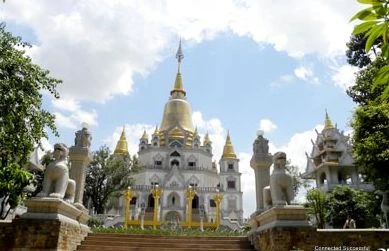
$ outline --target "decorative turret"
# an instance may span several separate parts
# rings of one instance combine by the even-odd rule
[[[239,171],[239,160],[236,155],[232,144],[229,132],[228,131],[225,143],[222,156],[219,162],[220,170],[219,174],[220,176],[220,187],[225,193],[224,195],[226,199],[227,209],[221,213],[223,217],[227,217],[231,219],[237,219],[240,223],[243,219],[242,201],[241,180],[241,174]]]
[[[197,127],[196,126],[193,138],[193,148],[199,148],[201,143],[200,142],[200,137],[198,133]]]
[[[159,135],[160,133],[157,125],[153,134],[152,133],[152,138],[151,143],[153,147],[159,147],[160,145],[160,137]]]
[[[222,158],[231,159],[236,159],[236,155],[234,151],[233,145],[232,145],[229,133],[228,131],[226,141],[223,151]]]
[[[204,146],[208,145],[212,143],[210,140],[208,132],[207,132],[204,138],[203,144]]]
[[[125,128],[123,125],[123,129],[119,140],[117,143],[116,147],[114,151],[114,154],[129,154],[128,150],[128,146],[125,133]]]
[[[145,129],[144,132],[141,138],[141,140],[144,140],[147,144],[148,142],[148,135]]]
[[[182,78],[180,70],[181,62],[184,57],[181,47],[181,40],[179,46],[176,56],[178,63],[178,69],[175,81],[173,88],[170,93],[170,97],[168,101],[165,106],[162,120],[160,130],[161,141],[161,145],[168,145],[170,140],[170,136],[174,136],[175,141],[179,137],[183,145],[187,147],[192,147],[192,143],[194,131],[194,128],[192,120],[192,114],[190,105],[186,99],[186,93],[184,89]]]
[[[320,132],[316,132],[317,136],[315,141],[310,141],[313,143],[311,154],[306,154],[307,158],[307,164],[305,173],[302,174],[302,178],[316,180],[316,186],[324,191],[328,191],[337,185],[351,185],[354,187],[366,190],[371,190],[372,188],[371,184],[364,183],[360,180],[358,171],[354,164],[354,160],[352,154],[352,147],[349,141],[349,137],[344,135],[336,126],[334,127],[330,118],[326,110],[324,125],[324,129]]]
[[[143,134],[140,139],[139,147],[139,151],[141,151],[147,148],[148,148],[149,144],[148,146],[148,133],[147,135],[146,130],[144,130]]]

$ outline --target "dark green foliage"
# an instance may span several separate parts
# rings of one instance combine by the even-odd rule
[[[16,207],[20,202],[23,198],[24,194],[24,188],[30,184],[31,177],[32,175],[28,172],[22,168],[16,163],[13,163],[7,166],[0,168],[0,193],[4,196],[0,203],[0,219],[5,219],[10,211],[12,209]]]
[[[85,198],[84,205],[89,200],[97,214],[103,214],[107,208],[110,197],[119,197],[124,190],[131,184],[131,173],[137,168],[138,164],[137,159],[128,155],[111,155],[108,146],[102,146],[98,151],[94,152],[93,159],[88,168],[86,178],[85,193],[84,200]]]
[[[365,48],[366,40],[365,34],[359,34],[357,35],[353,35],[350,37],[350,41],[346,44],[347,48],[346,54],[347,58],[347,62],[351,65],[361,68],[370,64],[371,63],[371,59],[369,53],[365,51]],[[373,46],[374,51],[375,53],[375,50]]]
[[[380,96],[381,101],[388,103],[389,99],[389,45],[388,41],[389,23],[389,1],[363,0],[356,0],[359,2],[368,6],[355,14],[350,21],[359,20],[359,23],[354,28],[352,34],[360,36],[357,42],[355,40],[355,53],[351,55],[351,64],[355,63],[363,65],[366,64],[365,57],[372,49],[375,53],[375,47],[379,48],[379,55],[383,58],[386,63],[384,66],[378,68],[378,72],[374,75],[372,83],[373,83],[372,88],[383,87],[383,91]],[[364,44],[365,53],[360,52],[360,47]]]
[[[389,111],[389,104],[379,104],[377,105],[373,105],[359,106],[356,110],[353,119],[352,126],[354,130],[354,148],[353,150],[355,159],[358,166],[366,175],[367,179],[373,182],[376,188],[385,191],[389,190]]]
[[[374,77],[378,72],[378,70],[386,64],[385,60],[379,57],[365,68],[359,71],[356,75],[356,80],[355,85],[351,86],[346,92],[353,100],[353,101],[359,105],[367,105],[372,102],[381,103],[380,99],[379,101],[380,96],[384,89],[383,87],[378,87],[373,90],[372,85]]]
[[[97,218],[92,216],[93,217],[90,217],[87,223],[87,224],[89,227],[98,228],[103,226],[103,221]]]
[[[362,228],[379,227],[379,220],[378,220],[380,213],[380,200],[376,198],[376,194],[353,189],[347,186],[337,186],[328,194],[327,203],[327,207],[328,213],[326,218],[328,223],[335,228],[342,228],[348,216],[355,220],[357,228]]]
[[[45,128],[49,128],[52,132],[56,133],[56,128],[54,122],[55,117],[47,111],[42,108],[42,92],[47,91],[58,99],[58,94],[55,89],[61,81],[53,78],[49,76],[49,72],[32,63],[31,59],[26,55],[23,49],[31,46],[23,41],[20,37],[15,37],[10,33],[5,30],[5,24],[0,22],[0,172],[7,172],[9,168],[18,166],[24,167],[35,145],[40,145],[40,140],[48,137]],[[23,194],[23,190],[17,189],[13,190],[12,186],[7,186],[8,183],[21,182],[26,178],[32,178],[21,169],[16,169],[19,171],[9,172],[9,176],[3,176],[0,180],[0,198],[5,198],[4,203],[16,206],[14,198],[20,198]],[[2,206],[0,214],[4,217],[4,208]],[[22,175],[24,179],[20,179]]]
[[[365,68],[358,72],[355,85],[349,88],[347,94],[359,105],[356,109],[354,113],[351,125],[354,130],[353,141],[353,152],[357,167],[366,175],[368,181],[373,182],[376,188],[384,191],[389,189],[389,171],[387,167],[389,164],[389,105],[386,103],[382,103],[380,96],[385,87],[383,85],[372,90],[373,81],[374,77],[382,66],[387,63],[384,59],[379,57]]]

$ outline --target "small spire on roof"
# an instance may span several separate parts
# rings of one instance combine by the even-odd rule
[[[179,46],[177,51],[176,56],[178,63],[178,72],[180,72],[180,67],[181,63],[182,59],[183,61],[184,55],[182,51],[181,42],[181,37],[180,39]]]

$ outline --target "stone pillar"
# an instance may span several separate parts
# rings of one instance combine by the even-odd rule
[[[269,152],[268,141],[267,139],[263,137],[263,132],[259,130],[258,135],[253,144],[253,155],[250,162],[250,166],[254,169],[255,174],[256,196],[256,209],[258,213],[262,212],[264,210],[263,189],[264,187],[269,186],[270,174],[270,167],[272,164],[272,156]]]
[[[71,179],[75,180],[76,184],[75,195],[75,200],[74,202],[76,207],[80,208],[84,208],[83,203],[83,196],[85,184],[86,173],[86,169],[88,165],[92,159],[92,155],[90,151],[90,145],[92,137],[85,124],[82,129],[76,132],[75,145],[70,148],[69,154],[69,158],[71,163],[70,176]]]

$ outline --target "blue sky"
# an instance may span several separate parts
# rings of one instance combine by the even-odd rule
[[[353,83],[355,69],[347,65],[344,55],[345,47],[353,25],[347,21],[361,7],[353,1],[343,0],[279,1],[270,2],[261,0],[227,1],[145,1],[40,1],[14,0],[1,4],[0,19],[6,21],[9,30],[32,43],[33,47],[27,52],[35,62],[50,70],[54,76],[65,81],[59,88],[61,99],[56,101],[45,95],[45,107],[57,115],[57,126],[61,136],[57,138],[51,135],[48,142],[43,142],[48,148],[56,142],[73,143],[75,131],[79,129],[82,122],[87,122],[93,134],[92,149],[97,149],[104,144],[114,147],[123,125],[125,125],[131,153],[136,154],[138,141],[145,128],[150,134],[161,121],[163,108],[174,82],[177,65],[175,56],[179,39],[182,38],[183,53],[182,74],[188,100],[192,106],[194,123],[202,136],[208,131],[213,142],[215,159],[219,160],[226,134],[229,129],[234,148],[240,159],[245,216],[250,215],[255,209],[253,170],[248,166],[257,129],[264,130],[272,152],[281,150],[286,152],[289,159],[303,172],[305,168],[305,151],[311,152],[311,139],[315,138],[314,128],[321,129],[324,121],[325,109],[341,130],[350,131],[349,123],[354,105],[344,90]]]

